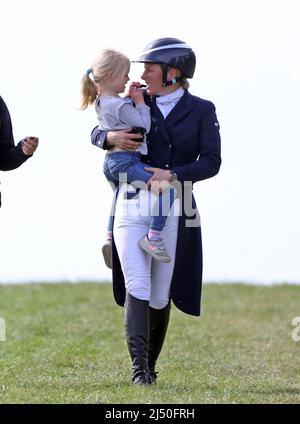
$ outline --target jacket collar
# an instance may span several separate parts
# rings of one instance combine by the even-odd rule
[[[167,105],[174,104],[174,102],[178,102],[180,98],[184,95],[185,91],[181,86],[174,91],[162,96],[158,96],[156,99],[156,103],[158,106],[161,105]]]

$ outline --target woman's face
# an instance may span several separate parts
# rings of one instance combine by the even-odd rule
[[[159,95],[163,93],[164,91],[162,85],[162,76],[163,78],[162,70],[160,65],[155,63],[145,63],[144,66],[144,71],[141,77],[146,83],[147,85],[147,91],[148,95]]]

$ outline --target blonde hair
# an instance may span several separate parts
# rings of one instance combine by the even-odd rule
[[[81,108],[86,109],[89,105],[94,103],[97,97],[99,90],[103,89],[109,78],[113,79],[118,77],[125,70],[130,68],[130,59],[122,53],[111,49],[103,49],[100,53],[98,57],[94,62],[91,69],[88,70],[82,79],[82,97]],[[90,76],[91,72],[93,75],[93,80]]]
[[[190,87],[190,83],[189,82],[185,77],[182,82],[180,82],[181,85],[184,90],[188,90],[188,88]]]
[[[180,85],[184,90],[189,90],[187,89],[191,86],[190,85],[189,81],[185,78],[183,78],[183,80],[178,82]],[[174,68],[176,69],[176,77],[181,77],[182,73],[178,68]]]

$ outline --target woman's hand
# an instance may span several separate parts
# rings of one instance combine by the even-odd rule
[[[141,134],[130,134],[131,129],[129,128],[130,129],[115,131],[109,131],[106,138],[108,145],[113,146],[115,146],[123,150],[128,151],[135,151],[141,144],[143,137]],[[133,141],[129,139],[134,139],[138,141]]]
[[[170,180],[171,174],[169,170],[151,167],[144,167],[145,171],[152,172],[153,176],[148,180],[147,185],[148,189],[151,189],[152,192],[157,195],[162,191],[166,190],[170,185]]]
[[[38,137],[31,136],[27,136],[29,137],[25,137],[21,142],[21,145],[22,151],[26,156],[30,156],[33,155],[33,154],[37,148],[39,140]]]

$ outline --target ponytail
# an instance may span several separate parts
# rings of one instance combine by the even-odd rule
[[[97,89],[95,82],[91,79],[89,75],[92,71],[90,68],[83,77],[82,80],[82,88],[81,90],[82,94],[81,109],[85,109],[91,104],[93,104],[98,94]]]
[[[189,90],[187,89],[191,86],[190,85],[189,81],[185,78],[184,78],[181,83],[181,85],[184,90]]]

